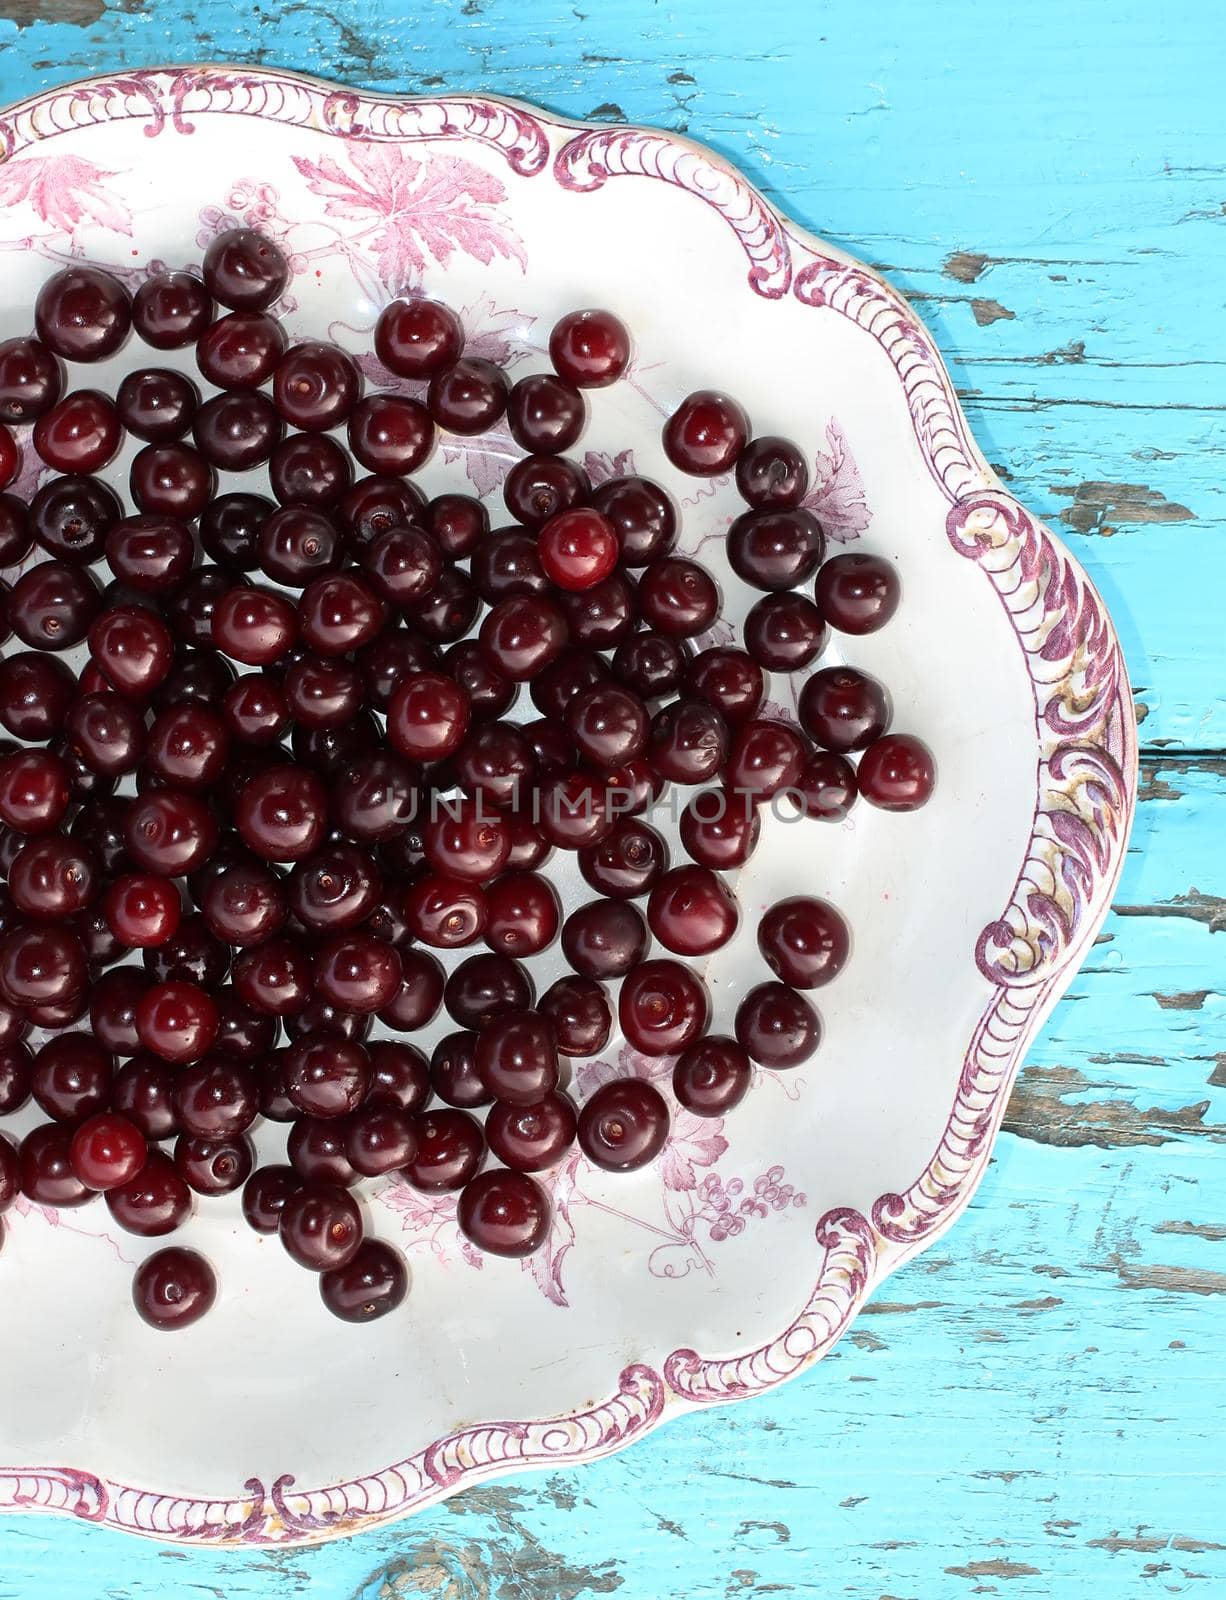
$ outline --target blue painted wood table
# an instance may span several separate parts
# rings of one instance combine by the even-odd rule
[[[677,1423],[602,1465],[472,1492],[407,1524],[316,1550],[222,1554],[163,1549],[67,1522],[18,1518],[0,1523],[1,1600],[185,1595],[558,1600],[617,1592],[631,1600],[795,1594],[925,1600],[975,1593],[1071,1600],[1086,1594],[1226,1594],[1223,1429],[1226,1424],[1226,1029],[1220,933],[1226,926],[1226,725],[1221,618],[1226,566],[1226,123],[1221,92],[1226,43],[1207,6],[1039,1],[1008,11],[964,0],[933,7],[845,0],[708,0],[700,7],[640,0],[424,0],[406,16],[378,0],[264,0],[253,16],[224,0],[0,0],[0,99],[100,70],[198,60],[266,61],[387,90],[481,89],[527,98],[569,114],[684,129],[724,151],[803,224],[886,270],[933,327],[987,454],[1024,503],[1060,526],[1112,604],[1130,661],[1145,745],[1142,803],[1118,902],[1090,959],[1023,1069],[991,1168],[970,1211],[934,1249],[891,1280],[834,1354],[798,1382],[758,1400]]]

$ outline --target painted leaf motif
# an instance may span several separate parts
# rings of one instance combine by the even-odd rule
[[[867,505],[862,478],[843,431],[837,420],[831,419],[825,430],[829,454],[818,451],[815,457],[813,485],[802,504],[818,518],[829,540],[840,543],[851,542],[868,528],[872,515]]]
[[[132,221],[129,209],[106,184],[118,174],[76,156],[31,156],[0,165],[0,204],[7,206],[28,204],[43,222],[70,236],[85,222],[131,237]]]
[[[562,1278],[563,1261],[575,1242],[575,1228],[570,1216],[571,1206],[576,1200],[576,1175],[582,1158],[577,1150],[552,1174],[541,1174],[540,1178],[551,1196],[553,1208],[550,1232],[542,1248],[524,1260],[523,1267],[530,1274],[547,1299],[557,1306],[566,1307],[568,1303]]]
[[[712,1167],[728,1149],[728,1142],[722,1133],[722,1119],[699,1118],[687,1110],[678,1109],[674,1114],[669,1140],[660,1158],[662,1179],[666,1188],[674,1190],[691,1190],[697,1187],[696,1167]]]
[[[421,278],[429,259],[444,267],[458,251],[488,266],[499,256],[527,266],[521,243],[492,209],[506,201],[506,188],[496,177],[462,157],[441,154],[422,161],[398,145],[353,141],[348,147],[351,172],[329,155],[316,162],[294,156],[294,163],[314,193],[324,199],[326,214],[341,219],[376,223],[371,235],[379,277],[394,294]]]

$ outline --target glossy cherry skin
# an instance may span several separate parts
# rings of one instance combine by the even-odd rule
[[[191,379],[170,369],[146,368],[129,372],[121,381],[116,394],[116,407],[120,421],[128,432],[149,443],[167,443],[181,438],[190,426],[199,404],[199,391]]]
[[[101,1043],[84,1033],[62,1033],[45,1043],[34,1056],[31,1085],[34,1098],[42,1110],[56,1121],[79,1123],[105,1110],[109,1102],[114,1070],[114,1060]]]
[[[378,752],[357,756],[342,767],[332,786],[331,801],[334,824],[354,840],[377,843],[393,840],[407,831],[417,813],[420,774],[418,769],[388,753]]]
[[[106,1193],[106,1204],[113,1218],[126,1231],[143,1237],[158,1237],[171,1233],[183,1224],[191,1214],[193,1201],[190,1190],[169,1156],[154,1147],[149,1150],[145,1164],[137,1175],[125,1184]]]
[[[14,752],[0,759],[0,821],[23,834],[39,834],[55,831],[66,813],[71,795],[68,769],[61,759],[46,751],[27,749]]]
[[[510,384],[501,369],[483,358],[469,357],[460,359],[431,376],[427,396],[427,406],[431,417],[440,428],[459,435],[475,435],[487,431],[504,414]]]
[[[358,931],[350,931],[330,939],[316,951],[314,959],[314,979],[318,995],[327,1003],[349,1012],[362,1015],[378,1012],[392,1002],[400,987],[401,965],[399,955],[393,947]]]
[[[291,427],[306,431],[325,431],[346,422],[358,401],[362,386],[362,375],[353,357],[335,345],[322,341],[306,341],[290,348],[279,362],[273,381],[273,401],[279,413]]]
[[[528,972],[515,959],[495,953],[483,953],[466,958],[448,977],[445,989],[446,1009],[463,1030],[478,1030],[501,1012],[531,1007],[535,991]]]
[[[483,933],[488,915],[485,896],[479,885],[427,872],[410,886],[405,901],[405,917],[419,940],[437,948],[454,948],[471,943]]]
[[[476,1034],[468,1029],[448,1034],[435,1046],[430,1063],[431,1086],[436,1097],[448,1105],[469,1110],[490,1103],[494,1098],[479,1076],[475,1062]]]
[[[372,585],[382,598],[397,607],[410,607],[428,597],[442,574],[442,556],[432,536],[419,528],[408,527],[390,530],[380,536],[363,552],[362,563]]]
[[[595,1165],[609,1171],[625,1172],[644,1167],[659,1154],[668,1138],[670,1119],[667,1103],[651,1083],[635,1078],[621,1078],[602,1085],[582,1107],[578,1122],[578,1141],[586,1156]]]
[[[478,883],[485,883],[496,877],[505,867],[510,851],[510,833],[505,819],[483,799],[462,795],[442,801],[422,825],[422,841],[427,863],[436,873]]]
[[[40,340],[54,354],[73,361],[87,363],[101,360],[117,352],[130,332],[132,315],[131,298],[121,282],[107,271],[80,265],[65,268],[45,281],[37,294],[34,311],[35,330]]]
[[[426,515],[426,497],[409,481],[386,475],[372,475],[359,480],[343,493],[335,506],[335,514],[343,529],[347,531],[356,550],[362,549],[381,534],[394,527],[420,523]]]
[[[429,1069],[425,1057],[415,1046],[400,1041],[378,1040],[370,1045],[368,1051],[371,1073],[366,1103],[368,1107],[377,1106],[393,1107],[409,1113],[415,1113],[424,1107],[430,1095]],[[442,982],[441,968],[439,972],[439,991],[441,996]]]
[[[675,467],[691,475],[713,477],[732,470],[749,438],[749,425],[744,410],[727,395],[711,390],[699,390],[688,396],[666,422],[663,432],[663,443],[666,455]]]
[[[260,391],[240,390],[216,395],[204,403],[195,415],[192,426],[193,439],[201,455],[212,467],[229,472],[247,471],[264,464],[284,438],[285,424],[270,398]]]
[[[523,798],[537,769],[537,762],[528,737],[514,724],[497,721],[489,721],[471,729],[455,754],[453,766],[457,779],[467,794],[480,798],[489,808],[515,805]],[[0,762],[0,785],[4,765]],[[3,804],[3,796],[0,790],[0,808]]]
[[[251,780],[242,790],[234,810],[234,822],[245,845],[263,859],[281,862],[299,861],[313,854],[321,844],[326,830],[328,802],[327,793],[320,779],[303,767],[278,765]]]
[[[143,997],[136,1008],[136,1028],[141,1045],[159,1058],[175,1064],[197,1061],[209,1050],[216,1036],[219,1020],[217,1005],[210,995],[190,984],[177,982],[154,985]]]
[[[453,754],[460,746],[468,727],[470,716],[468,697],[460,687],[442,674],[426,673],[412,678],[396,691],[388,708],[388,735],[395,748],[410,759],[426,762],[439,761]]]
[[[80,939],[60,926],[16,928],[0,940],[0,994],[11,1005],[21,1007],[48,1005],[65,1002],[82,993],[87,982],[87,969]]]
[[[302,1180],[292,1167],[285,1165],[270,1165],[258,1168],[247,1179],[243,1189],[242,1204],[244,1219],[253,1230],[264,1235],[272,1235],[279,1231],[281,1215],[289,1198],[301,1186]]]
[[[284,1066],[286,1093],[298,1110],[308,1116],[326,1118],[346,1116],[362,1105],[369,1083],[369,1061],[365,1049],[359,1044],[339,1038],[325,1036],[300,1039],[287,1049]]]
[[[334,520],[326,512],[299,505],[288,505],[274,511],[263,523],[256,538],[255,548],[256,558],[262,572],[274,582],[297,588],[305,587],[314,577],[333,571],[340,563],[342,547],[341,536]]]
[[[289,712],[282,684],[277,679],[256,673],[239,678],[225,691],[222,710],[228,728],[235,738],[252,745],[265,746],[277,743],[289,727]]]
[[[168,1247],[147,1258],[137,1269],[133,1283],[133,1302],[143,1321],[157,1330],[170,1331],[189,1326],[204,1317],[215,1303],[217,1291],[216,1277],[210,1264],[195,1251],[179,1247]]]
[[[0,1048],[0,1116],[6,1116],[20,1109],[29,1099],[33,1069],[29,1049],[17,1039],[8,1039]]]
[[[84,639],[99,608],[100,596],[94,580],[88,572],[57,561],[47,561],[27,569],[13,586],[8,602],[8,616],[12,630],[22,643],[34,649],[55,652],[70,649]]]
[[[534,1011],[518,1009],[501,1012],[487,1022],[478,1035],[475,1047],[475,1062],[478,1075],[493,1098],[523,1104],[536,1102],[556,1088],[558,1081],[558,1057],[556,1033],[549,1019]]]
[[[409,677],[433,671],[438,667],[438,657],[430,642],[405,628],[387,627],[356,655],[355,662],[362,677],[368,704],[375,710],[386,711],[397,688]],[[459,675],[453,671],[450,675],[459,679]]]
[[[352,1187],[361,1176],[350,1162],[346,1152],[348,1119],[317,1119],[298,1116],[290,1130],[287,1142],[287,1152],[292,1169],[305,1181],[336,1185],[342,1188]],[[287,1101],[289,1112],[293,1113],[295,1108]],[[281,1115],[277,1120],[289,1120],[288,1115]]]
[[[200,540],[205,553],[215,562],[238,573],[251,571],[258,565],[256,542],[263,523],[275,511],[274,503],[265,496],[244,492],[236,492],[216,497],[205,510],[200,519]]]
[[[21,1165],[16,1146],[4,1135],[0,1133],[0,1215],[9,1210],[20,1193],[21,1179]]]
[[[180,1135],[175,1145],[174,1158],[177,1170],[194,1192],[212,1196],[230,1193],[244,1184],[251,1174],[255,1160],[255,1152],[250,1140],[242,1134],[217,1139],[205,1138],[185,1133]]]
[[[584,470],[566,457],[539,454],[524,458],[511,469],[503,485],[504,502],[513,519],[527,527],[537,529],[552,518],[588,501],[591,494],[590,480]]]
[[[286,339],[283,324],[259,311],[233,311],[212,323],[201,336],[196,347],[197,364],[207,381],[221,389],[259,388],[271,378],[285,350]]]
[[[487,916],[484,938],[491,950],[505,956],[520,958],[536,954],[548,947],[557,935],[561,916],[557,894],[549,880],[532,871],[512,871],[504,874],[486,890]]]
[[[744,622],[742,633],[746,650],[756,663],[772,671],[794,673],[811,664],[821,653],[829,637],[820,609],[804,596],[788,592],[767,594],[751,608]]]
[[[265,666],[280,660],[292,647],[298,631],[298,619],[292,604],[284,595],[256,587],[241,586],[223,593],[218,599],[211,621],[211,640],[217,648],[233,659],[252,666]]]
[[[855,635],[871,633],[885,625],[894,615],[900,599],[900,584],[896,568],[883,558],[866,553],[847,552],[836,556],[823,565],[815,581],[815,599],[826,621],[840,632]]]
[[[94,856],[75,840],[44,836],[26,840],[11,862],[8,873],[8,891],[16,911],[35,921],[57,921],[76,916],[92,902],[99,887],[98,867]]]
[[[752,1067],[747,1053],[736,1041],[725,1036],[710,1035],[688,1046],[679,1056],[674,1066],[672,1081],[674,1095],[684,1108],[701,1117],[719,1117],[732,1109],[743,1100],[752,1083]]]
[[[53,406],[59,398],[63,388],[63,370],[54,352],[34,337],[18,337],[0,341],[0,421],[12,425],[33,422]]]
[[[406,617],[412,627],[427,640],[435,644],[451,643],[461,639],[471,628],[480,610],[480,600],[470,577],[459,567],[445,566],[430,595],[423,601],[418,601],[406,610]]]
[[[380,885],[378,869],[372,855],[346,842],[325,846],[319,853],[299,862],[294,868],[289,881],[289,905],[300,922],[314,931],[339,931],[356,926],[368,916],[377,903]]]
[[[18,563],[29,548],[29,534],[51,557],[81,566],[97,561],[102,554],[110,531],[122,515],[122,506],[114,492],[100,480],[89,476],[72,475],[52,479],[34,493],[23,527],[27,537],[14,543],[15,530],[8,535],[10,548],[0,553],[4,566]]]
[[[125,825],[125,844],[132,861],[146,871],[169,877],[183,876],[196,870],[210,855],[218,839],[218,823],[213,813],[202,799],[185,791],[167,789],[148,792],[134,800],[129,808]]]
[[[574,1144],[577,1130],[577,1113],[571,1100],[563,1093],[554,1091],[535,1103],[526,1105],[500,1101],[493,1106],[486,1119],[485,1131],[490,1150],[506,1167],[518,1172],[538,1172],[554,1167]]]
[[[551,331],[549,341],[550,358],[559,376],[579,388],[596,388],[609,386],[623,376],[629,364],[631,351],[629,334],[624,324],[610,312],[599,309],[585,309],[569,313],[560,318]]]
[[[792,896],[776,902],[762,915],[757,932],[758,947],[767,964],[779,979],[795,988],[817,988],[831,981],[844,968],[850,949],[850,935],[846,922],[837,910],[827,902],[811,896]]]
[[[97,978],[90,987],[89,1004],[90,1025],[97,1041],[105,1050],[128,1056],[135,1055],[141,1047],[135,1020],[136,1009],[148,986],[145,974],[137,968],[118,967]]]
[[[117,521],[106,534],[106,559],[115,575],[131,588],[142,594],[155,595],[173,591],[184,583],[191,571],[195,557],[195,548],[190,528],[177,518],[160,515],[141,515]]]
[[[61,1208],[81,1206],[94,1198],[94,1191],[82,1184],[73,1171],[71,1161],[72,1129],[58,1124],[46,1124],[33,1129],[25,1135],[19,1148],[21,1191],[25,1198],[39,1205]]]
[[[206,287],[221,304],[235,309],[262,310],[273,304],[284,291],[289,281],[289,264],[278,245],[255,229],[233,228],[218,234],[210,241],[203,260],[203,276]]]
[[[353,1259],[344,1265],[323,1271],[319,1279],[321,1299],[326,1308],[340,1320],[351,1323],[369,1323],[394,1311],[404,1300],[408,1287],[408,1273],[402,1254],[381,1240],[365,1239]]]
[[[471,496],[450,493],[434,497],[420,520],[435,539],[446,560],[457,561],[473,554],[488,534],[490,528],[489,515],[483,503]]]
[[[170,516],[191,522],[202,513],[216,489],[216,474],[214,468],[197,450],[181,443],[148,445],[137,454],[131,465],[129,481],[131,497],[143,512]]]
[[[807,750],[803,737],[789,725],[764,719],[751,719],[736,732],[723,774],[724,784],[730,795],[730,805],[738,812],[745,803],[757,805],[770,799],[781,791],[795,787],[802,772]]]
[[[578,507],[561,513],[545,522],[538,535],[538,547],[542,568],[551,582],[564,589],[577,591],[589,589],[609,576],[617,565],[620,548],[613,525],[591,507]]]
[[[304,948],[288,940],[274,938],[253,949],[245,951],[235,960],[232,972],[233,982],[245,1004],[260,1012],[276,1016],[290,1016],[302,1011],[310,997],[312,984],[312,967],[309,954]]]
[[[335,508],[352,486],[353,470],[351,458],[342,446],[328,435],[294,433],[275,446],[269,458],[269,482],[273,494],[281,505],[299,504],[326,509]]]
[[[906,734],[893,734],[877,739],[864,753],[856,773],[859,791],[869,803],[883,810],[900,812],[913,811],[926,803],[935,788],[936,770],[931,753],[921,741]]]
[[[24,502],[9,494],[0,494],[0,566],[9,567],[18,565],[30,550],[33,537],[29,509]],[[93,539],[92,531],[87,529],[88,538]],[[4,622],[7,637],[7,617]]]
[[[614,676],[645,699],[669,696],[677,693],[683,682],[691,648],[682,641],[666,634],[649,630],[635,634],[618,645],[613,657],[612,665]]]
[[[582,758],[597,769],[613,770],[640,756],[646,748],[649,728],[647,711],[642,700],[628,689],[615,684],[597,684],[575,693],[566,709],[564,721]]]
[[[122,607],[103,613],[90,627],[88,637],[91,657],[109,683],[122,694],[136,700],[145,700],[166,677],[173,661],[173,640],[164,623],[149,611],[133,607]]]
[[[757,714],[765,694],[765,680],[760,666],[743,650],[725,646],[706,648],[686,663],[684,674],[686,687],[694,694],[713,705],[727,722],[737,724]]]
[[[126,1062],[115,1075],[110,1096],[110,1109],[130,1121],[148,1141],[165,1140],[178,1131],[178,1119],[173,1104],[174,1068],[148,1053],[142,1053]]]
[[[725,882],[710,868],[700,865],[685,865],[665,873],[650,893],[647,913],[649,926],[656,939],[666,948],[680,955],[693,956],[708,954],[726,944],[736,931],[739,921],[739,911],[735,897]]]
[[[457,1205],[457,1221],[461,1231],[472,1243],[485,1252],[511,1258],[525,1257],[540,1248],[548,1234],[551,1220],[551,1207],[547,1194],[534,1179],[519,1171],[491,1169],[473,1178],[465,1187]]]
[[[638,608],[643,621],[651,628],[675,637],[687,638],[706,631],[719,615],[721,600],[718,586],[708,573],[694,562],[678,557],[667,557],[652,564],[642,575],[637,593]]]
[[[418,1146],[416,1154],[402,1169],[404,1177],[415,1187],[427,1193],[449,1192],[462,1189],[479,1170],[485,1153],[485,1143],[481,1125],[468,1113],[457,1109],[443,1108],[422,1113],[417,1120]]]
[[[418,297],[393,301],[381,312],[375,327],[374,348],[380,362],[395,375],[414,379],[428,379],[457,362],[463,348],[463,328],[457,315],[445,305]]]
[[[889,723],[890,705],[884,688],[875,680],[851,667],[842,666],[823,669],[805,680],[798,702],[798,714],[802,725],[821,747],[841,754],[865,749],[882,735]]]
[[[821,751],[808,755],[793,791],[801,799],[805,816],[828,821],[840,821],[847,815],[858,794],[857,773],[845,757]]]
[[[427,409],[417,401],[398,395],[374,395],[357,402],[348,421],[348,441],[350,450],[363,467],[374,473],[406,474],[417,470],[429,458],[434,442],[434,424]]]
[[[379,1177],[404,1166],[417,1153],[418,1139],[415,1119],[408,1111],[389,1105],[368,1104],[346,1120],[346,1152],[351,1163],[359,1174],[366,1177]]]
[[[599,843],[579,852],[579,865],[584,878],[599,894],[616,898],[633,898],[649,892],[668,867],[668,849],[664,840],[656,830],[636,818],[622,818]]]
[[[647,756],[658,773],[671,782],[693,784],[705,782],[718,773],[728,757],[729,733],[723,719],[713,705],[695,698],[681,698],[662,708],[652,720]]]
[[[536,1008],[553,1023],[559,1050],[564,1056],[599,1056],[613,1031],[613,1011],[602,985],[590,978],[569,978],[558,978],[541,997]]]
[[[825,540],[817,520],[802,507],[792,510],[755,510],[744,513],[733,522],[727,535],[727,552],[730,565],[741,579],[755,588],[775,592],[789,589],[811,577],[823,557]]]
[[[512,526],[495,530],[484,538],[473,553],[471,561],[472,579],[482,599],[491,605],[512,595],[534,594],[543,595],[549,591],[550,582],[541,563],[538,539],[525,529]]]
[[[344,654],[360,648],[374,638],[385,620],[385,607],[368,586],[356,578],[345,574],[318,577],[309,583],[301,598],[299,609],[301,637],[317,654],[327,657]]]
[[[493,606],[481,624],[479,639],[483,654],[493,669],[512,682],[521,682],[532,678],[558,657],[568,641],[569,630],[564,614],[551,602],[533,595],[509,597]]]
[[[211,296],[199,279],[185,272],[161,273],[146,280],[136,289],[132,306],[132,321],[135,331],[146,344],[161,350],[183,348],[192,344],[202,335],[212,319],[213,307]]]
[[[782,982],[767,982],[749,991],[738,1007],[735,1020],[736,1039],[752,1059],[768,1069],[787,1069],[798,1066],[810,1057],[820,1043],[821,1025],[817,1012],[803,995]]]
[[[678,532],[678,521],[675,507],[667,492],[650,480],[638,477],[609,479],[592,491],[592,506],[607,519],[617,536],[622,564],[629,568],[645,567],[669,554],[675,545]]]
[[[141,1130],[124,1116],[100,1112],[75,1128],[70,1147],[70,1162],[76,1178],[90,1190],[105,1191],[122,1186],[137,1176],[145,1164],[147,1153],[146,1139]]]
[[[229,946],[213,937],[203,916],[191,915],[182,919],[176,932],[161,944],[146,949],[143,960],[146,969],[155,981],[190,983],[211,991],[224,980],[231,964]],[[193,887],[194,899],[197,892]]]
[[[623,976],[644,959],[650,942],[647,926],[638,909],[627,901],[601,900],[579,907],[568,916],[562,929],[562,949],[571,967],[582,976],[601,979],[613,979]]]
[[[799,447],[792,441],[776,436],[761,436],[750,441],[738,457],[735,474],[738,491],[747,504],[756,509],[785,510],[798,507],[809,491],[809,468]]]
[[[548,842],[562,849],[578,849],[598,843],[613,828],[615,800],[597,776],[582,771],[546,775],[538,785],[537,804],[534,815],[537,826]]]
[[[568,449],[580,438],[586,419],[586,407],[577,386],[552,374],[535,374],[520,379],[512,388],[508,397],[507,418],[512,437],[525,451],[539,453],[558,453]]]
[[[150,729],[145,751],[145,767],[165,783],[191,790],[211,788],[219,780],[226,766],[230,741],[225,723],[217,711],[197,703],[169,707],[156,717]]]
[[[181,901],[177,890],[164,878],[149,874],[127,874],[115,880],[107,887],[103,903],[107,922],[119,943],[130,948],[143,948],[164,944],[178,929],[182,912]]]
[[[623,1032],[633,1047],[648,1055],[674,1054],[706,1031],[710,1012],[710,1000],[704,981],[688,968],[672,960],[649,960],[639,965],[624,979],[619,997],[619,1018]]]
[[[0,660],[0,720],[8,732],[18,739],[40,741],[48,740],[61,726],[64,716],[77,694],[76,677],[62,661],[42,653],[41,649],[19,652]]]
[[[230,1138],[243,1132],[252,1124],[258,1109],[258,1089],[253,1071],[240,1063],[214,1055],[184,1067],[177,1076],[174,1097],[175,1109],[184,1132],[208,1139]]]

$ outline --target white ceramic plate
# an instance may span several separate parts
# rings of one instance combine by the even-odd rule
[[[970,438],[934,344],[908,306],[879,277],[781,219],[734,169],[702,147],[664,132],[567,123],[517,104],[467,96],[423,101],[373,97],[274,72],[206,68],[108,77],[37,97],[0,117],[0,242],[6,274],[2,334],[25,333],[37,285],[57,263],[83,257],[138,281],[157,263],[186,267],[232,218],[268,229],[294,257],[288,327],[366,350],[378,307],[409,284],[461,308],[473,346],[523,372],[540,369],[552,320],[575,305],[607,305],[633,329],[637,354],[630,381],[596,394],[580,453],[595,478],[632,466],[668,484],[684,508],[683,545],[721,573],[733,622],[754,598],[722,565],[722,534],[737,505],[731,483],[683,480],[662,457],[660,419],[694,387],[726,387],[746,405],[757,431],[795,436],[814,465],[813,505],[833,541],[887,555],[901,570],[905,603],[888,629],[829,652],[878,674],[893,692],[895,728],[919,734],[935,752],[940,784],[926,810],[892,817],[860,803],[841,826],[773,821],[740,884],[743,933],[708,965],[719,1025],[727,1027],[738,996],[767,975],[752,941],[758,912],[782,893],[811,889],[840,904],[853,927],[854,959],[819,999],[827,1036],[813,1062],[794,1073],[763,1073],[746,1103],[722,1122],[679,1114],[667,1152],[647,1171],[617,1178],[572,1158],[551,1180],[557,1217],[548,1248],[529,1265],[477,1257],[460,1245],[452,1202],[389,1187],[367,1200],[373,1228],[406,1248],[414,1281],[402,1312],[359,1330],[328,1317],[310,1277],[240,1223],[237,1200],[204,1204],[188,1236],[218,1263],[224,1292],[213,1315],[173,1338],[143,1327],[129,1304],[131,1271],[146,1245],[109,1229],[106,1208],[15,1217],[0,1265],[7,1354],[0,1370],[0,1508],[67,1513],[163,1539],[245,1544],[317,1541],[398,1516],[492,1475],[573,1463],[619,1449],[677,1412],[757,1393],[805,1369],[831,1347],[882,1278],[951,1224],[982,1174],[1017,1063],[1100,927],[1122,859],[1135,786],[1135,727],[1120,649],[1099,597],[1060,543],[1003,490]],[[466,452],[442,448],[421,480],[496,495],[510,452],[496,439]],[[619,1071],[667,1073],[615,1044],[576,1075],[579,1094]],[[84,380],[106,387],[141,357],[132,346]],[[561,968],[554,955],[533,964],[541,983]]]

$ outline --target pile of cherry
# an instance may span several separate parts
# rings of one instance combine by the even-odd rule
[[[369,1321],[401,1302],[408,1279],[399,1253],[365,1234],[354,1185],[393,1172],[425,1192],[458,1191],[458,1226],[482,1250],[523,1257],[546,1239],[550,1200],[537,1179],[575,1143],[601,1168],[631,1171],[657,1156],[670,1129],[667,1099],[644,1079],[609,1081],[576,1110],[560,1063],[603,1050],[614,1016],[637,1051],[674,1058],[675,1100],[699,1116],[723,1115],[747,1093],[753,1064],[793,1068],[817,1047],[821,1022],[806,995],[842,969],[849,935],[837,910],[808,896],[780,901],[761,919],[757,943],[774,976],[743,996],[732,1037],[709,1036],[709,994],[695,967],[648,951],[700,958],[729,941],[740,913],[722,873],[745,863],[759,838],[763,804],[785,793],[798,814],[838,820],[859,795],[884,809],[912,810],[932,791],[933,763],[918,740],[886,732],[889,702],[881,686],[853,668],[818,669],[802,684],[798,726],[760,716],[770,673],[808,669],[833,628],[864,634],[888,621],[899,599],[893,568],[871,555],[825,556],[802,453],[784,438],[753,438],[740,406],[712,390],[692,394],[665,424],[664,449],[678,469],[704,477],[732,473],[748,508],[727,534],[730,567],[759,591],[738,647],[693,647],[720,617],[720,588],[702,566],[674,554],[678,514],[664,489],[638,476],[593,485],[567,452],[585,428],[585,390],[616,382],[631,358],[626,328],[606,311],[562,317],[548,341],[553,372],[518,379],[465,352],[461,322],[446,306],[414,297],[388,305],[374,331],[379,361],[425,394],[368,394],[352,356],[323,341],[289,345],[272,308],[289,280],[285,258],[270,239],[237,229],[210,244],[201,273],[152,276],[132,295],[107,272],[69,266],[38,293],[34,335],[0,342],[0,488],[12,486],[22,454],[7,424],[31,424],[31,448],[53,473],[27,502],[0,493],[0,568],[25,567],[0,597],[0,679],[0,957],[0,1115],[34,1102],[48,1119],[16,1144],[0,1134],[0,1213],[17,1199],[70,1208],[102,1194],[117,1224],[145,1237],[172,1233],[202,1197],[241,1189],[245,1219],[319,1276],[324,1303],[341,1318]],[[473,436],[504,420],[524,452],[504,483],[509,525],[491,531],[487,506],[461,493],[426,498],[412,480],[442,432]],[[153,1326],[184,1326],[209,1309],[217,1290],[212,1267],[193,1250],[163,1248],[137,1270],[133,1299]],[[65,385],[65,367],[111,357],[133,332],[158,351],[192,347],[211,399],[184,373],[154,366],[128,372],[114,397]],[[692,787],[678,830],[690,864],[671,866],[662,835],[642,818],[670,783]],[[544,865],[551,850],[571,850],[596,897],[564,919]],[[287,1161],[257,1169],[249,1131],[258,1116],[289,1124]],[[571,972],[538,998],[523,962],[559,937]],[[130,467],[131,515],[100,477],[127,434],[143,442]],[[266,467],[273,495],[218,491],[217,475]],[[429,1057],[407,1039],[443,1007],[457,1025]],[[432,950],[485,944],[446,975]],[[526,683],[537,719],[507,720]],[[89,659],[76,674],[62,655],[83,644]]]

